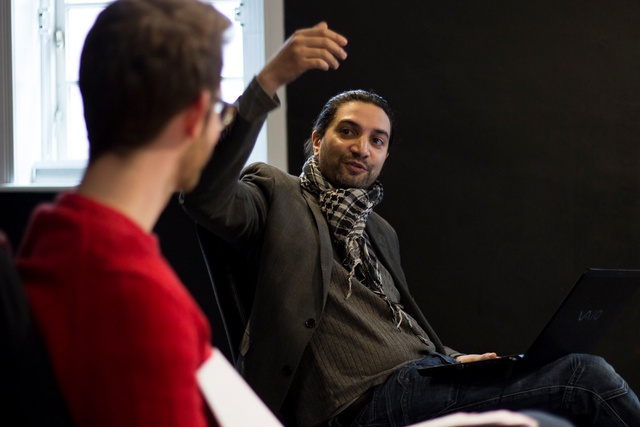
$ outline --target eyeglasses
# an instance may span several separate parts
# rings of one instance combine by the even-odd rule
[[[237,112],[237,107],[234,105],[221,100],[222,99],[215,98],[212,104],[212,108],[213,112],[217,114],[220,118],[221,125],[222,129],[228,127],[233,121]]]

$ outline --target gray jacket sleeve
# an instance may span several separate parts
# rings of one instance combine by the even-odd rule
[[[204,169],[198,185],[193,191],[181,194],[181,203],[186,210],[196,221],[227,240],[238,245],[247,240],[259,229],[266,216],[267,202],[259,189],[240,180],[241,172],[254,146],[259,133],[267,117],[268,113],[279,106],[279,100],[268,96],[254,78],[237,102],[238,113],[233,123],[223,132],[212,157]]]

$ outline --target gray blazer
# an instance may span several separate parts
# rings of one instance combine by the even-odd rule
[[[241,359],[239,368],[243,376],[267,405],[278,415],[304,351],[322,315],[329,288],[334,251],[328,226],[315,198],[302,190],[299,178],[264,163],[252,164],[241,172],[269,110],[276,105],[253,81],[240,100],[240,114],[232,126],[223,136],[196,189],[182,197],[184,207],[200,223],[246,253],[250,261],[247,267],[255,270],[257,279],[254,303],[250,317],[250,324],[240,351]],[[441,353],[454,354],[453,350],[443,346],[410,294],[400,262],[398,237],[392,227],[379,215],[372,213],[367,222],[367,232],[380,261],[390,273],[400,293],[405,310],[417,320]]]

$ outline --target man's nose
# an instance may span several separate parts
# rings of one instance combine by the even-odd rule
[[[363,136],[354,141],[354,142],[351,146],[351,150],[353,153],[358,155],[362,157],[367,157],[369,154],[369,146],[368,139],[364,136]]]

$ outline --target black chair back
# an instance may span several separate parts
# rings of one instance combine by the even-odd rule
[[[196,227],[198,239],[211,281],[220,319],[226,338],[226,342],[214,343],[233,364],[237,363],[241,341],[248,323],[254,296],[256,284],[255,274],[247,268],[246,255],[198,223]]]
[[[58,387],[56,379],[41,337],[32,319],[26,294],[9,254],[0,249],[0,365],[3,373],[0,383],[4,411],[0,412],[0,424],[15,426],[73,426],[71,418]],[[9,420],[5,424],[2,420]]]

